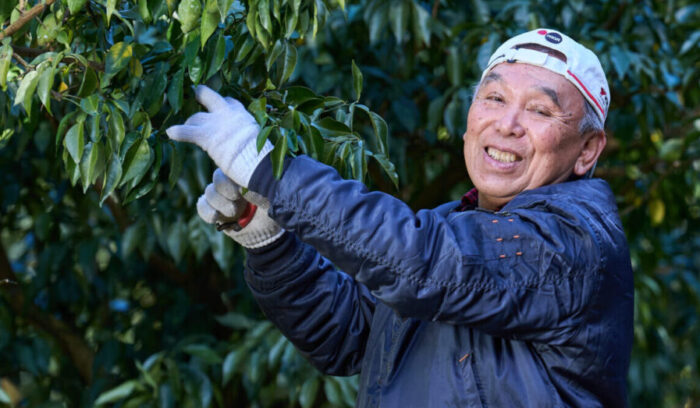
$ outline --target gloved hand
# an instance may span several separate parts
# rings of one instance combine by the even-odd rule
[[[251,177],[257,166],[267,153],[273,150],[273,146],[268,140],[258,154],[256,144],[256,139],[260,129],[254,118],[239,101],[229,97],[225,98],[204,85],[198,85],[195,91],[196,98],[209,112],[200,112],[193,115],[182,125],[171,126],[165,131],[171,139],[196,144],[206,151],[223,173],[239,185],[247,188]]]
[[[197,203],[197,210],[199,215],[205,222],[217,225],[217,229],[222,231],[241,245],[247,248],[258,248],[268,245],[281,237],[284,231],[279,225],[268,216],[269,201],[255,192],[249,191],[243,197],[240,192],[241,188],[225,175],[221,170],[217,169],[214,173],[213,182],[206,187],[204,195],[200,196]]]

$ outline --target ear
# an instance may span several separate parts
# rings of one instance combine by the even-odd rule
[[[587,132],[583,137],[584,139],[582,149],[574,167],[574,172],[577,176],[581,176],[585,175],[587,171],[591,169],[597,160],[606,145],[606,133],[602,130]]]

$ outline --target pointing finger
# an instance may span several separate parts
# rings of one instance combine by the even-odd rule
[[[176,141],[192,143],[199,145],[198,141],[205,136],[202,133],[201,128],[197,126],[181,125],[176,125],[170,127],[166,129],[166,133],[169,137],[171,139]]]
[[[241,102],[234,98],[230,97],[225,97],[225,101],[226,101],[230,108],[237,109],[239,109],[244,108],[244,107]]]

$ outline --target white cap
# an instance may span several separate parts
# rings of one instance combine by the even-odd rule
[[[482,74],[482,79],[498,64],[504,62],[518,62],[542,67],[563,76],[577,88],[591,105],[604,123],[608,112],[609,102],[609,86],[599,60],[594,53],[569,37],[555,30],[541,28],[515,36],[503,43],[491,56],[487,67]],[[519,47],[526,44],[536,44],[559,52],[566,57],[566,62],[541,51]]]

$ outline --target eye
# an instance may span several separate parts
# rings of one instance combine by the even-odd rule
[[[551,111],[547,108],[543,106],[534,106],[529,109],[530,111],[535,113],[538,115],[545,117],[551,117],[552,115]]]
[[[503,97],[498,94],[490,93],[492,94],[488,94],[485,98],[487,100],[501,103],[505,101]]]

